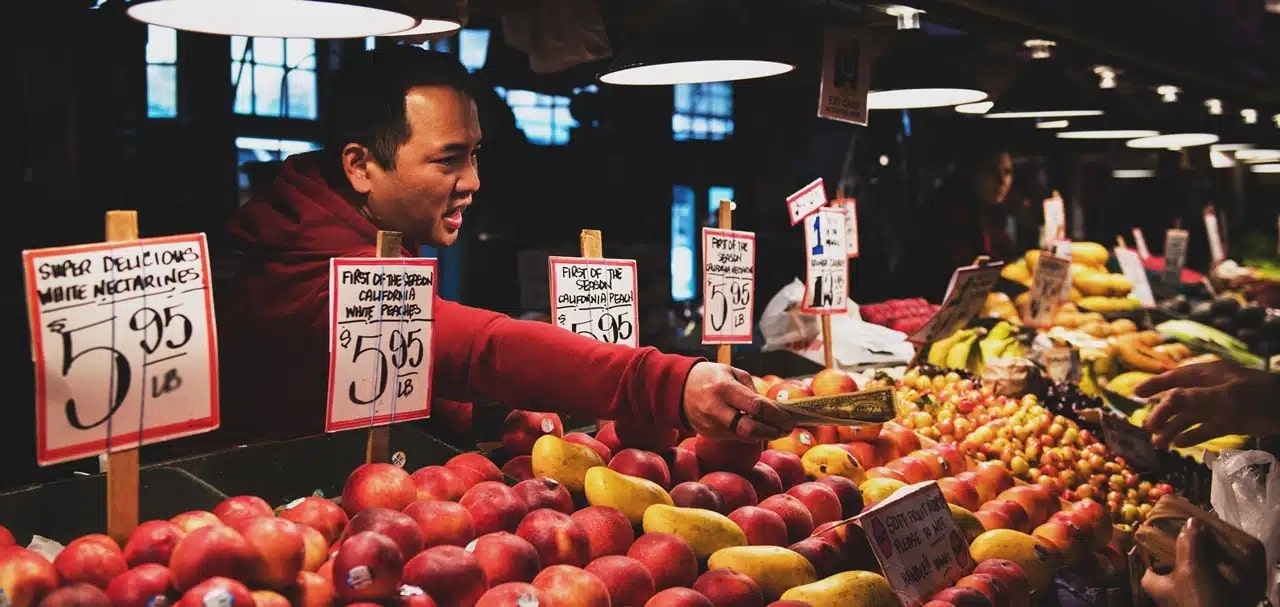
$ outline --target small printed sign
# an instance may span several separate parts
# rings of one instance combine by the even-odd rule
[[[429,417],[432,390],[433,316],[437,260],[428,258],[361,258],[331,259],[330,290],[330,369],[326,431],[333,432],[384,425]]]
[[[1046,327],[1050,325],[1054,314],[1062,300],[1063,284],[1070,280],[1070,260],[1045,253],[1040,255],[1030,291],[1030,299],[1027,324],[1036,327]]]
[[[1068,260],[1072,260],[1072,241],[1068,239],[1061,239],[1054,242],[1053,251],[1055,256]],[[1069,300],[1072,288],[1072,280],[1069,272],[1066,280],[1063,284],[1061,296],[1063,300]]]
[[[857,209],[857,202],[856,198],[840,198],[832,202],[833,206],[845,208],[846,218],[845,224],[846,230],[846,256],[851,259],[857,258],[860,254],[859,233],[859,227]]]
[[[817,117],[864,126],[868,124],[868,110],[867,101],[873,55],[868,43],[868,31],[864,28],[852,28],[830,23],[824,31],[824,50]]]
[[[753,339],[755,260],[755,236],[749,232],[703,228],[703,307],[702,340],[704,344],[751,343]]]
[[[1166,232],[1164,252],[1164,268],[1161,274],[1161,283],[1167,287],[1174,288],[1181,284],[1181,276],[1186,260],[1189,236],[1187,230],[1177,229],[1171,229]]]
[[[638,343],[638,280],[635,260],[599,259],[554,256],[549,258],[551,293],[551,311],[554,324],[569,331],[604,342],[636,347]]]
[[[964,326],[982,309],[988,295],[998,282],[1003,263],[995,263],[979,266],[969,266],[958,268],[953,274],[945,297],[937,314],[923,327],[909,338],[909,341],[918,345],[931,343],[942,337],[950,335]]]
[[[1055,195],[1044,200],[1042,204],[1044,217],[1044,230],[1042,243],[1046,245],[1066,238],[1066,220],[1064,202],[1060,196]]]
[[[963,534],[957,527],[948,505],[936,481],[927,481],[903,487],[856,518],[888,581],[904,607],[919,607],[935,592],[956,582],[976,567]]]
[[[826,314],[846,312],[848,303],[848,262],[845,245],[845,213],[842,208],[824,207],[805,219],[806,290],[801,307],[802,312]]]
[[[823,180],[819,178],[789,196],[786,200],[792,226],[796,225],[827,205],[828,201]]]
[[[1138,255],[1134,250],[1123,247],[1116,247],[1113,251],[1122,272],[1130,282],[1132,286],[1131,292],[1144,308],[1153,308],[1156,304],[1154,296],[1145,267]]]

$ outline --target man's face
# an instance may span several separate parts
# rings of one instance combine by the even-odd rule
[[[444,86],[414,87],[405,96],[406,115],[411,137],[396,152],[395,168],[382,167],[370,157],[367,162],[367,178],[361,183],[353,183],[357,190],[367,194],[368,209],[374,224],[383,229],[399,231],[415,243],[439,247],[449,246],[457,239],[465,209],[480,186],[476,153],[482,137],[475,103],[465,94]]]
[[[1001,153],[992,156],[982,165],[978,167],[978,171],[974,178],[975,194],[983,204],[1000,204],[1004,202],[1008,195],[1011,188],[1013,177],[1013,164],[1009,153]]]

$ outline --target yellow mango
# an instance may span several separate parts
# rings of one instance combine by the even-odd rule
[[[802,462],[807,478],[816,479],[828,476],[842,476],[858,484],[865,480],[865,471],[850,452],[836,445],[830,444],[822,444],[809,449],[802,457]]]
[[[1062,557],[1055,548],[1031,535],[1008,529],[993,529],[980,535],[970,543],[970,553],[975,562],[980,562],[990,559],[1006,559],[1016,563],[1023,569],[1033,590],[1042,590],[1049,585],[1058,569],[1062,564]]]
[[[705,559],[717,551],[727,548],[747,546],[748,542],[744,532],[740,527],[726,516],[707,509],[678,507],[666,504],[656,504],[648,507],[642,517],[642,528],[647,533],[655,532],[672,534],[680,537],[688,543],[699,559]]]
[[[970,511],[962,507],[952,504],[948,504],[954,521],[957,527],[965,536],[966,541],[969,542],[986,531],[985,527],[981,521]]]
[[[905,482],[889,478],[879,477],[866,480],[858,486],[864,498],[864,503],[877,503],[886,499],[896,491],[901,488],[907,485]]]
[[[817,581],[789,589],[781,595],[781,600],[793,600],[806,602],[812,607],[845,607],[853,605],[860,607],[897,607],[901,603],[886,578],[873,572],[855,570],[838,573]]]
[[[586,473],[590,468],[605,465],[596,451],[588,447],[568,442],[554,435],[547,434],[542,436],[534,443],[531,454],[531,466],[534,477],[546,477],[558,481],[571,491],[580,493],[583,489]]]
[[[587,470],[584,480],[584,490],[588,503],[593,506],[606,506],[619,510],[634,524],[641,524],[646,509],[655,504],[673,505],[672,498],[661,486],[649,480],[619,473],[604,466],[596,466]]]
[[[730,568],[752,579],[760,588],[766,603],[776,600],[790,589],[812,583],[818,580],[814,567],[805,557],[789,549],[775,546],[742,546],[721,549],[712,554],[708,560],[708,569]]]

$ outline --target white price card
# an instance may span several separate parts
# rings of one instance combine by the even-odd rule
[[[1136,227],[1131,230],[1134,237],[1138,255],[1141,259],[1145,260],[1151,257],[1150,251],[1147,245],[1143,231],[1139,228]]]
[[[1072,260],[1072,241],[1068,239],[1061,239],[1054,242],[1053,251],[1055,256],[1068,260]],[[1072,284],[1070,273],[1063,284],[1061,296],[1064,300],[1070,299]]]
[[[1167,286],[1176,287],[1181,284],[1181,276],[1186,260],[1189,235],[1186,230],[1178,229],[1169,229],[1166,233],[1164,249],[1164,268],[1161,274],[1161,283]]]
[[[599,259],[549,256],[551,295],[551,313],[554,324],[569,331],[604,342],[638,347],[638,279],[635,260]]]
[[[842,208],[824,207],[804,220],[806,269],[806,290],[801,306],[802,312],[826,314],[847,312],[848,294],[848,261],[845,248],[845,212]]]
[[[856,29],[841,25],[831,24],[824,31],[824,48],[817,117],[866,126],[868,119],[867,98],[869,89],[871,67],[875,54],[868,44],[869,30],[865,28]]]
[[[822,207],[826,206],[828,201],[823,180],[819,178],[787,197],[786,201],[791,222],[793,226],[799,223],[818,211]]]
[[[942,337],[949,336],[969,322],[982,308],[990,291],[997,285],[1004,263],[969,266],[958,268],[953,274],[946,294],[938,312],[929,321],[926,325],[909,337],[909,341],[918,345],[931,343]]]
[[[846,213],[845,232],[846,256],[851,259],[860,257],[859,227],[857,209],[857,202],[856,198],[849,198],[841,198],[833,201],[832,205],[844,209]]]
[[[1065,238],[1065,230],[1066,222],[1064,203],[1060,196],[1055,195],[1044,200],[1042,204],[1044,217],[1044,230],[1042,238],[1042,242],[1046,244]]]
[[[702,344],[715,344],[751,343],[753,339],[755,261],[755,235],[750,232],[703,228],[703,303]]]
[[[1207,205],[1203,212],[1203,219],[1209,246],[1211,258],[1211,262],[1214,266],[1226,259],[1226,254],[1218,217],[1213,205]]]
[[[936,481],[926,481],[899,488],[887,498],[856,517],[859,524],[891,587],[904,607],[919,607],[935,592],[954,583],[967,574],[976,566],[962,532],[958,529],[949,507]]]
[[[37,462],[49,465],[132,448],[214,430],[219,424],[216,332],[207,245],[204,233],[23,251],[23,260],[36,382]]]
[[[1156,303],[1144,265],[1136,252],[1125,247],[1116,247],[1113,251],[1122,272],[1130,282],[1132,286],[1132,294],[1145,309],[1155,307]]]
[[[331,261],[330,288],[330,365],[326,433],[384,425],[429,417],[432,386],[433,322],[437,260],[428,258],[336,258]]]
[[[1070,280],[1070,260],[1045,253],[1039,256],[1030,292],[1030,300],[1026,324],[1036,327],[1046,327],[1050,325],[1054,314],[1062,300],[1063,284]]]

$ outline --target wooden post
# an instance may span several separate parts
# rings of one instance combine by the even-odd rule
[[[600,230],[584,229],[580,233],[580,250],[582,258],[596,259],[603,258],[602,245],[602,236]]]
[[[366,463],[388,463],[390,459],[390,424],[370,428],[367,441],[366,458]],[[376,253],[378,257],[387,258],[397,258],[401,256],[402,236],[399,232],[379,230],[376,239]]]
[[[136,447],[114,452],[108,452],[106,456],[107,506],[107,534],[123,545],[138,525],[139,517],[139,449]],[[138,229],[137,212],[133,210],[116,210],[106,212],[105,240],[109,242],[126,242],[138,239]]]
[[[1127,246],[1124,239],[1122,235],[1116,235],[1116,243],[1118,247],[1122,248],[1126,248]]]
[[[732,201],[726,200],[720,200],[718,210],[718,225],[720,229],[727,230],[732,230],[732,211],[733,205]],[[732,344],[720,344],[717,349],[717,362],[726,365],[731,365],[732,357]]]

